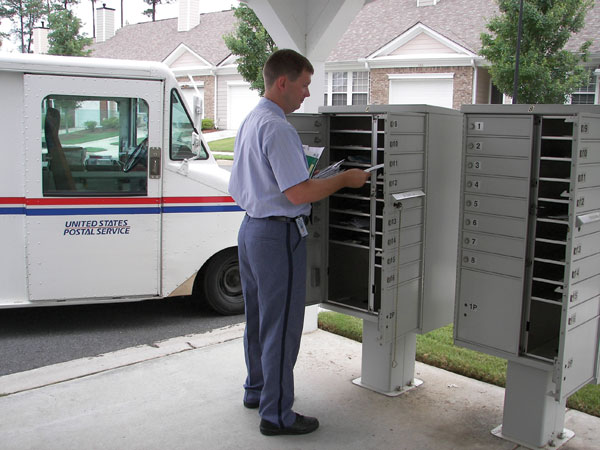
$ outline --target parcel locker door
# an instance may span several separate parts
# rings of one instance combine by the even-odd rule
[[[594,202],[581,202],[580,198],[586,198],[585,192],[600,190],[600,165],[588,156],[600,154],[600,116],[596,115],[581,114],[576,119],[574,126],[574,140],[572,185],[571,194],[570,225],[572,230],[577,230],[570,236],[567,248],[567,263],[566,272],[568,290],[564,296],[560,327],[563,338],[560,342],[557,363],[557,384],[556,399],[561,401],[589,382],[597,382],[598,378],[600,323],[600,299],[597,286],[600,275],[600,232],[596,226],[600,220],[600,211]]]
[[[309,234],[307,238],[307,286],[306,304],[314,304],[324,302],[326,298],[327,286],[327,261],[328,255],[326,243],[328,239],[328,198],[312,204],[312,212],[311,221],[307,227]],[[325,147],[317,166],[317,170],[327,166],[329,160],[328,137],[328,117],[318,114],[290,114],[287,119],[297,130],[303,144],[312,147]]]

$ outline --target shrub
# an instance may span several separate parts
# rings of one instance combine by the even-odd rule
[[[209,118],[205,119],[202,119],[201,128],[201,130],[214,129],[214,120]]]
[[[119,124],[119,118],[117,117],[111,117],[109,118],[103,119],[101,122],[102,127],[105,128],[118,128]]]
[[[93,132],[95,129],[97,125],[97,122],[95,121],[86,121],[84,124],[87,130]]]

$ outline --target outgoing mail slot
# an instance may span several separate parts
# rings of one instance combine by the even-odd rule
[[[524,239],[493,235],[470,232],[464,231],[462,237],[462,248],[466,250],[475,250],[483,252],[488,252],[512,257],[523,258],[525,257],[525,241]]]
[[[529,193],[529,183],[528,179],[483,176],[479,175],[465,175],[465,191],[470,193],[489,194],[514,197],[527,198]]]
[[[465,230],[484,232],[507,236],[524,238],[526,234],[526,220],[515,218],[499,216],[494,216],[482,214],[464,213],[463,224],[462,224]]]
[[[488,155],[514,157],[528,157],[531,153],[531,140],[524,138],[506,137],[494,138],[479,136],[475,137],[471,136],[466,138],[466,152],[470,155]]]
[[[467,122],[467,135],[482,135],[505,136],[518,136],[529,137],[531,134],[531,118],[527,116],[481,116],[469,115]]]
[[[462,267],[470,269],[496,273],[514,277],[523,277],[524,273],[524,258],[517,258],[481,252],[463,250],[461,257],[461,263]]]
[[[501,158],[482,156],[467,156],[466,161],[466,172],[472,174],[481,174],[503,176],[528,178],[530,169],[523,159],[509,158]]]
[[[526,218],[528,214],[528,204],[526,199],[522,199],[503,197],[498,197],[478,195],[469,194],[464,196],[464,202],[463,206],[465,211],[515,217]]]

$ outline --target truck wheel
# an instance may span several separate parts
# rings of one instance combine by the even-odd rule
[[[224,315],[231,315],[242,314],[244,311],[244,305],[239,268],[237,248],[229,248],[215,255],[208,261],[195,281],[194,290],[194,297],[201,297],[217,312]]]

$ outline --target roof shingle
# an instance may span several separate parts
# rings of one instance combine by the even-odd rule
[[[199,25],[186,32],[177,32],[177,18],[146,22],[126,26],[118,30],[114,37],[103,42],[92,44],[93,57],[124,59],[162,61],[177,48],[180,44],[184,44],[200,56],[215,66],[225,59],[230,53],[221,36],[234,31],[236,19],[233,15],[233,10],[201,14]]]

